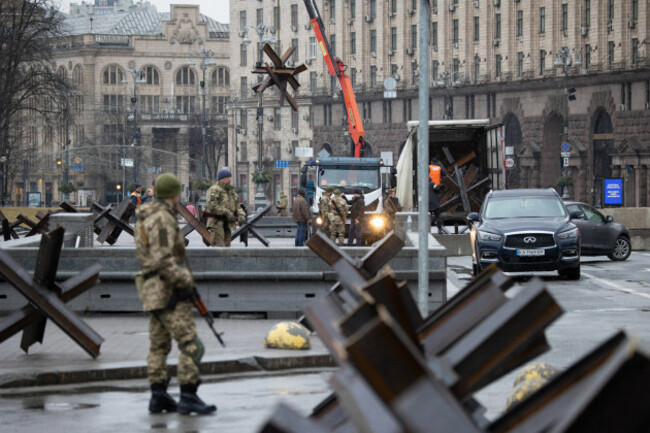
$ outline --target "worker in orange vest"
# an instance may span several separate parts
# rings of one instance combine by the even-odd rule
[[[430,180],[429,185],[429,212],[431,213],[432,223],[435,218],[435,222],[438,229],[438,233],[443,234],[445,233],[442,226],[442,221],[440,217],[440,208],[439,195],[441,180],[442,178],[447,176],[447,172],[439,161],[434,158],[429,166],[429,176]]]

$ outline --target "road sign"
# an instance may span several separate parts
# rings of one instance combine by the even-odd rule
[[[506,168],[510,168],[514,167],[515,163],[514,159],[510,158],[506,158],[505,160],[505,164]]]
[[[570,145],[568,142],[563,142],[561,145],[561,151],[565,152],[569,152],[571,150],[571,146]]]
[[[570,157],[571,156],[571,152],[564,151],[562,152],[561,153],[561,157],[566,158]]]
[[[396,89],[397,85],[397,81],[392,77],[387,77],[383,82],[385,90],[392,91],[394,91]]]
[[[72,170],[75,171],[83,171],[83,165],[81,164],[73,164],[72,166]]]
[[[129,158],[121,158],[121,165],[125,167],[132,167],[134,166],[133,159]]]
[[[295,157],[313,157],[313,148],[311,147],[296,147],[295,150]]]
[[[394,91],[390,91],[386,90],[384,92],[384,98],[389,99],[391,99],[396,98],[397,92],[393,90]]]
[[[289,164],[289,161],[285,160],[278,160],[276,161],[275,162],[275,168],[288,168]]]
[[[505,155],[515,155],[514,146],[505,146]]]
[[[77,164],[81,163],[81,158],[77,156],[77,157],[74,158],[74,162]]]
[[[563,161],[563,165],[564,167],[568,167],[569,165],[569,158],[565,157]]]

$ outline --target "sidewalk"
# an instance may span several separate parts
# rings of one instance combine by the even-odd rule
[[[0,388],[78,383],[105,380],[138,379],[146,378],[146,359],[149,347],[148,330],[148,317],[143,314],[109,314],[81,316],[90,326],[104,338],[98,358],[93,360],[86,352],[49,320],[47,325],[43,344],[34,344],[26,355],[20,348],[21,333],[3,342],[0,354]],[[264,347],[263,340],[272,326],[281,320],[215,319],[215,328],[222,334],[227,348],[222,348],[201,316],[195,316],[198,332],[206,350],[202,363],[202,374],[221,374],[317,367],[328,367],[334,365],[329,353],[317,336],[311,336],[311,349],[302,351],[268,349]],[[168,359],[169,366],[176,365],[179,351],[174,344]]]

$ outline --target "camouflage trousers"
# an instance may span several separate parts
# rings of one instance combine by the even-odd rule
[[[147,371],[149,383],[162,383],[168,379],[167,360],[168,355],[171,350],[171,339],[176,341],[180,351],[177,370],[178,382],[182,384],[193,384],[199,381],[199,367],[192,358],[198,351],[202,350],[200,341],[197,337],[196,326],[191,312],[192,304],[188,301],[180,301],[174,310],[162,309],[151,311],[149,327],[150,347],[147,362]]]
[[[345,223],[339,218],[337,218],[330,222],[329,227],[330,234],[329,235],[330,240],[331,240],[339,245],[343,246],[345,241]]]
[[[208,228],[212,235],[212,246],[229,247],[231,244],[231,231],[229,225],[225,230],[223,223],[220,222],[215,225]]]

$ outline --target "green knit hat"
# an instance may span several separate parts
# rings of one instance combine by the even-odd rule
[[[342,192],[338,189],[335,189],[334,192],[335,195],[340,195],[341,193]]]
[[[180,194],[181,190],[181,185],[179,179],[174,175],[170,173],[166,173],[157,177],[154,188],[156,197],[164,199],[167,198],[172,198]]]
[[[331,186],[327,186],[325,191],[327,192],[325,193],[332,193],[334,191],[334,187],[330,185]]]

